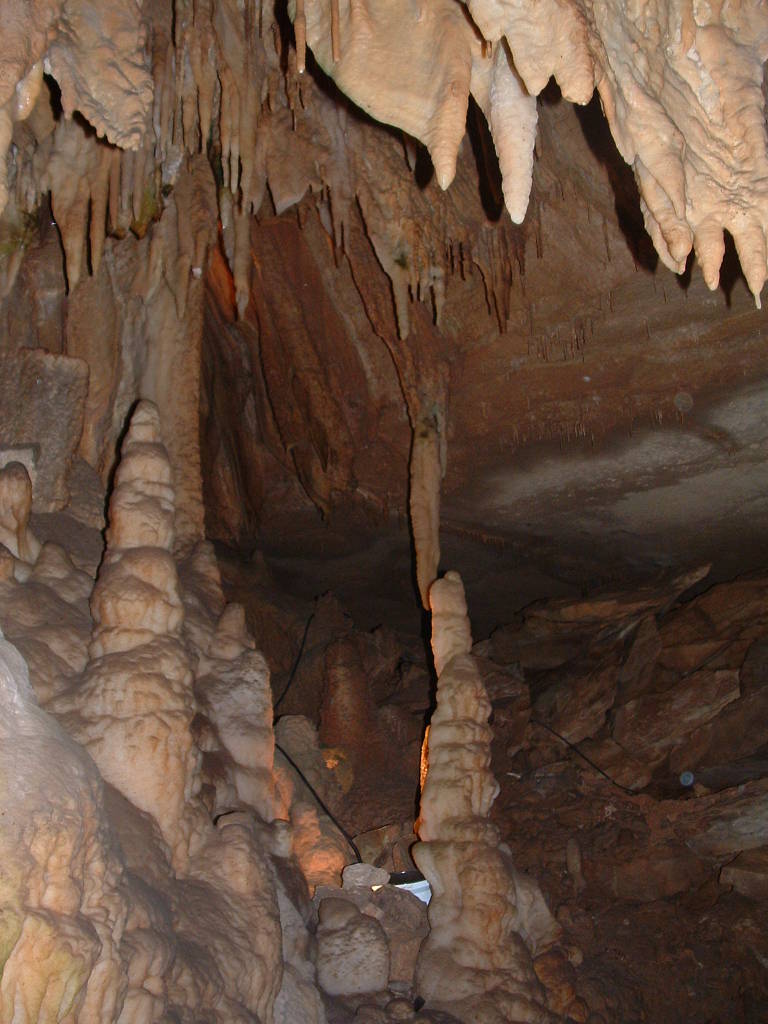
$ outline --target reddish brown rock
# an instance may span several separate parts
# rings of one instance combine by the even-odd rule
[[[724,886],[732,886],[735,890],[743,895],[755,900],[768,900],[768,847],[760,847],[740,854],[721,869],[719,877],[720,884]]]
[[[739,676],[737,671],[714,671],[702,670],[686,677],[668,691],[631,701],[616,712],[613,734],[618,743],[632,753],[642,754],[652,760],[660,757],[675,744],[680,735],[713,718],[725,707],[739,697]]]

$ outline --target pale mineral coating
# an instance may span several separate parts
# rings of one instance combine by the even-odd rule
[[[91,626],[88,601],[93,584],[92,578],[75,567],[64,549],[48,541],[42,546],[32,569],[8,555],[3,567],[8,570],[0,582],[0,622],[7,638],[19,649],[28,665],[30,679],[38,701],[44,704],[69,688],[79,677],[86,665]]]
[[[17,1024],[40,1024],[51,1020],[85,1024],[131,1024],[168,1018],[224,1024],[247,1024],[255,1019],[271,1024],[272,1010],[281,981],[281,941],[279,915],[271,865],[252,828],[239,823],[208,831],[183,880],[174,878],[163,845],[149,819],[103,785],[92,759],[35,702],[23,660],[12,646],[0,638],[0,782],[4,812],[0,839],[3,867],[0,895],[3,907],[3,970],[0,982],[0,1019]]]
[[[173,492],[156,409],[142,402],[134,412],[115,479],[107,552],[90,604],[95,622],[88,661],[88,600],[94,580],[75,569],[65,550],[48,541],[19,581],[6,572],[0,583],[0,618],[35,656],[36,683],[63,724],[84,739],[118,788],[105,788],[92,760],[50,717],[37,708],[23,660],[0,636],[0,776],[5,814],[0,832],[7,931],[0,994],[0,1018],[20,1024],[62,1019],[77,1024],[135,1024],[164,1017],[229,1024],[296,1020],[284,1014],[300,1006],[307,1022],[325,1022],[309,956],[309,935],[294,904],[298,897],[279,886],[270,857],[288,857],[291,839],[259,822],[252,810],[265,814],[270,801],[272,741],[268,671],[245,627],[242,608],[225,604],[211,548],[201,544],[185,565],[191,621],[186,632],[173,558]],[[224,815],[213,830],[188,785],[175,832],[162,826],[180,812],[176,789],[190,731],[191,664],[185,640],[200,659],[204,691],[215,690],[219,726],[247,770],[253,768],[257,784],[241,800],[249,813]],[[11,464],[1,471],[13,527],[27,515],[32,498],[26,468]],[[281,923],[285,920],[291,976],[283,986]],[[194,849],[177,838],[194,832]]]
[[[378,2],[327,4],[314,0],[303,6],[307,40],[322,66],[352,98],[378,119],[397,125],[429,146],[439,183],[446,188],[454,176],[470,91],[486,114],[500,160],[505,198],[513,221],[523,220],[529,192],[537,115],[534,98],[553,74],[567,99],[587,103],[596,83],[620,153],[633,167],[641,193],[646,226],[665,264],[680,273],[693,246],[709,286],[716,287],[723,250],[723,228],[732,232],[749,285],[758,297],[766,271],[766,141],[763,123],[762,64],[768,52],[768,15],[760,4],[716,6],[653,0],[628,8],[617,0],[598,5],[589,0],[470,0],[466,12],[452,0],[424,5]],[[177,16],[173,33],[166,8],[154,7],[142,13],[135,2],[117,8],[82,1],[61,11],[48,4],[33,12],[10,11],[11,43],[3,68],[10,98],[0,110],[0,147],[10,147],[14,122],[32,111],[43,59],[61,87],[65,111],[77,109],[110,141],[138,152],[122,154],[100,147],[91,229],[92,267],[97,268],[108,195],[110,227],[122,234],[134,221],[145,231],[148,206],[157,201],[157,177],[175,184],[182,155],[199,153],[214,124],[221,140],[224,180],[219,203],[226,250],[235,273],[238,311],[244,315],[248,300],[247,214],[260,207],[268,177],[278,211],[298,201],[310,185],[334,188],[333,231],[342,226],[351,190],[346,179],[302,139],[286,134],[276,89],[284,54],[267,40],[263,15],[224,0]],[[392,277],[403,333],[407,333],[407,286],[434,291],[439,317],[441,282],[427,265],[406,270],[377,244],[383,264]],[[87,188],[80,175],[70,175],[73,219],[87,231]],[[41,182],[29,193],[25,147],[13,158],[28,208],[44,190]],[[66,245],[69,264],[83,246],[70,237]],[[292,160],[278,159],[283,148],[293,149]],[[81,269],[73,266],[70,279],[76,283]],[[185,286],[176,289],[183,310]]]
[[[619,151],[633,168],[641,194],[646,227],[664,264],[681,274],[693,246],[708,286],[716,288],[724,249],[723,229],[732,233],[745,275],[757,300],[766,276],[767,168],[762,66],[768,54],[768,13],[761,4],[716,5],[655,0],[629,6],[619,0],[597,4],[589,0],[468,0],[472,20],[462,18],[457,4],[340,3],[340,55],[333,59],[330,5],[314,0],[305,5],[307,41],[322,67],[352,99],[379,120],[396,125],[427,144],[442,188],[453,180],[469,93],[473,92],[488,120],[501,164],[505,200],[513,220],[522,221],[530,192],[532,153],[536,122],[534,98],[554,74],[566,98],[586,104],[596,84]]]
[[[174,500],[170,466],[161,438],[158,412],[150,402],[138,403],[123,444],[110,505],[106,552],[91,599],[94,628],[89,650],[90,660],[81,684],[53,704],[56,711],[93,756],[104,778],[122,792],[134,805],[154,816],[180,867],[188,862],[190,835],[200,824],[187,805],[199,785],[197,773],[200,754],[194,744],[190,728],[196,709],[192,688],[192,666],[181,637],[183,610],[173,558]]]
[[[46,68],[59,83],[63,109],[69,117],[78,110],[98,132],[115,145],[131,149],[137,148],[147,127],[147,120],[152,104],[152,83],[146,53],[146,24],[143,19],[142,4],[134,0],[117,4],[106,4],[93,0],[78,0],[64,4],[54,39],[46,56]]]
[[[128,981],[118,947],[128,924],[129,906],[123,886],[119,851],[104,818],[102,786],[92,761],[35,702],[22,657],[4,640],[0,642],[0,782],[4,812],[0,841],[3,863],[2,902],[4,912],[3,971],[0,983],[0,1019],[25,1024],[45,1020],[89,1020],[105,1024],[118,1017]],[[134,978],[140,987],[143,977],[138,971]]]
[[[0,215],[8,202],[6,159],[14,123],[25,120],[31,113],[40,90],[44,70],[55,77],[61,89],[63,111],[70,117],[77,111],[114,144],[133,149],[138,146],[147,128],[147,119],[152,103],[152,81],[147,64],[145,37],[146,28],[140,4],[134,1],[118,5],[77,0],[67,4],[37,2],[33,4],[4,3],[0,15],[3,31],[3,53],[0,59]]]
[[[559,1019],[547,1009],[547,999],[534,971],[531,956],[552,943],[560,932],[535,882],[515,871],[509,849],[499,842],[499,833],[487,816],[500,789],[490,770],[491,730],[487,723],[491,708],[481,677],[470,653],[471,637],[462,582],[458,574],[451,572],[431,585],[432,643],[438,677],[437,705],[429,726],[429,765],[416,827],[421,841],[412,849],[413,858],[433,889],[428,913],[431,930],[420,949],[416,975],[417,988],[429,1007],[443,1010],[470,1024],[495,1024],[502,1021],[553,1022]]]

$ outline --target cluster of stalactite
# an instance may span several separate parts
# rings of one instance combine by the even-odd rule
[[[764,120],[763,64],[768,54],[768,15],[761,4],[704,5],[688,0],[656,0],[638,5],[587,0],[444,0],[428,4],[340,0],[338,12],[324,0],[308,0],[293,6],[301,26],[296,40],[306,40],[321,65],[345,92],[377,119],[399,126],[428,146],[440,185],[446,189],[454,178],[470,93],[487,118],[498,154],[506,205],[514,222],[524,220],[531,188],[537,120],[536,97],[553,77],[565,98],[584,105],[597,88],[619,152],[634,169],[647,230],[664,264],[680,274],[693,247],[709,288],[717,288],[724,251],[724,229],[732,233],[747,281],[757,300],[766,277],[766,236],[768,205],[765,180],[768,158]]]
[[[28,23],[33,13],[12,2],[16,22],[30,30],[6,42],[0,89],[0,287],[6,295],[13,284],[42,197],[49,193],[65,254],[68,288],[73,290],[84,273],[98,273],[106,236],[149,235],[155,243],[143,288],[149,292],[162,277],[172,287],[182,317],[191,276],[200,277],[218,230],[233,275],[238,311],[242,316],[248,303],[250,283],[249,223],[269,195],[276,213],[285,211],[313,191],[336,250],[341,251],[352,204],[359,203],[377,257],[392,281],[400,335],[408,335],[410,301],[428,300],[439,322],[448,274],[479,266],[497,311],[501,311],[518,256],[510,226],[467,223],[426,201],[411,184],[417,153],[411,139],[383,138],[384,157],[378,173],[370,174],[369,157],[352,137],[365,126],[359,115],[302,74],[304,60],[286,27],[261,0],[127,4],[118,9],[86,2],[65,7],[47,0],[38,14],[48,33],[34,33]],[[339,57],[339,19],[333,17],[331,33]],[[156,228],[160,220],[172,222],[164,231]],[[391,168],[399,180],[393,191]]]

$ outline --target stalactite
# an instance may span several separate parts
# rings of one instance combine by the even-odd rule
[[[294,33],[295,31],[297,62],[297,70],[299,74],[303,74],[305,70],[305,55],[307,39],[307,32],[306,19],[304,11],[304,0],[295,0]]]
[[[110,173],[112,162],[112,151],[110,147],[101,145],[100,149],[98,165],[91,189],[90,202],[90,220],[89,231],[91,268],[94,275],[98,273],[102,255],[107,225],[107,211],[110,181]]]
[[[330,0],[331,6],[331,28],[332,50],[332,58],[335,64],[341,59],[340,26],[339,0]]]
[[[239,210],[234,212],[234,276],[237,308],[239,317],[244,317],[250,296],[250,217],[247,212]]]
[[[439,533],[441,473],[440,440],[435,415],[419,419],[414,426],[410,463],[410,481],[409,504],[416,560],[417,583],[424,609],[429,609],[429,588],[437,576],[440,557]]]

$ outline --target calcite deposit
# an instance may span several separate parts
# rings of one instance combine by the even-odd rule
[[[103,776],[139,808],[153,816],[180,867],[188,862],[191,836],[197,825],[188,808],[195,793],[199,755],[189,729],[196,709],[192,688],[192,665],[181,640],[183,610],[173,556],[174,496],[169,462],[162,443],[157,409],[144,401],[134,410],[122,448],[109,510],[106,552],[90,602],[95,627],[89,648],[89,662],[83,678],[71,695],[63,695],[53,706],[94,758]],[[140,752],[153,750],[149,761]]]
[[[513,1021],[554,1022],[558,1016],[547,1011],[546,998],[533,967],[532,954],[539,953],[558,938],[560,930],[535,884],[515,871],[509,848],[500,843],[498,830],[487,818],[500,789],[490,770],[490,704],[470,651],[472,643],[462,582],[458,573],[450,572],[430,586],[433,655],[438,676],[437,707],[431,719],[428,746],[428,770],[421,797],[420,816],[416,826],[420,841],[413,849],[414,859],[433,889],[429,915],[431,932],[420,948],[416,984],[429,1007],[444,1010],[467,1022]]]
[[[469,0],[466,12],[450,0],[425,6],[340,2],[338,32],[332,32],[329,5],[311,0],[305,6],[306,38],[322,67],[361,106],[379,120],[394,124],[421,140],[429,149],[440,186],[446,189],[454,178],[470,92],[487,118],[499,159],[506,204],[514,222],[524,219],[530,191],[537,116],[535,98],[553,76],[567,99],[584,105],[597,88],[619,151],[633,168],[641,195],[646,227],[664,264],[681,274],[693,245],[709,288],[717,287],[724,250],[723,229],[732,232],[747,279],[757,302],[767,273],[763,183],[767,151],[763,122],[762,65],[768,55],[768,24],[764,10],[753,4],[714,9],[691,2],[638,4],[546,3]]]

